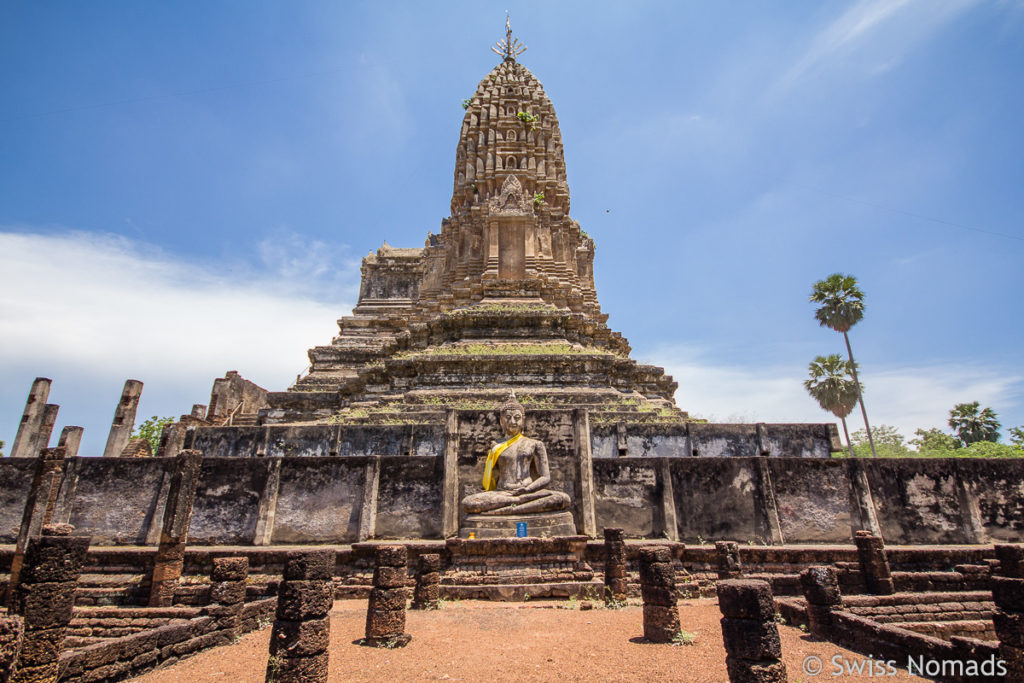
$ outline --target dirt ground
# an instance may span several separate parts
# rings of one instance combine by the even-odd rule
[[[642,610],[637,606],[606,610],[597,602],[592,610],[582,610],[576,601],[541,601],[522,603],[467,601],[446,602],[439,611],[408,611],[406,631],[414,636],[408,647],[390,650],[364,647],[354,644],[364,635],[366,602],[358,600],[337,601],[331,615],[330,676],[332,681],[553,681],[681,681],[696,683],[728,681],[716,599],[681,600],[679,607],[682,629],[695,637],[691,645],[650,644],[642,641]],[[133,680],[148,683],[169,681],[263,683],[270,628],[243,636],[237,644],[208,650],[168,668],[158,669]],[[878,680],[879,676],[836,675],[833,659],[837,654],[856,666],[867,658],[826,642],[815,641],[796,627],[779,626],[790,683],[809,683],[815,680]],[[801,667],[808,656],[820,657],[822,671],[811,677]],[[923,681],[901,669],[893,676],[883,676],[886,681]]]

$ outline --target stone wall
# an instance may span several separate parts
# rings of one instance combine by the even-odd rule
[[[875,522],[888,544],[980,543],[1024,540],[1024,459],[904,459],[856,460],[815,457],[831,448],[831,425],[630,424],[593,426],[588,444],[576,435],[587,433],[586,411],[536,410],[527,413],[525,432],[547,444],[553,488],[569,494],[577,532],[593,536],[605,527],[621,527],[627,537],[665,538],[687,542],[727,540],[777,545],[787,543],[849,543],[853,532]],[[189,543],[247,545],[356,542],[372,538],[439,538],[458,529],[460,499],[480,489],[485,454],[501,435],[495,411],[453,410],[447,424],[248,426],[190,429],[184,446],[204,452],[192,518]],[[54,522],[69,522],[99,545],[154,545],[158,539],[172,471],[172,458],[103,459],[68,458],[54,509]],[[0,460],[0,540],[11,541],[28,486],[29,466],[19,458]],[[692,457],[692,452],[717,452],[729,457]]]
[[[210,427],[190,430],[185,441],[185,447],[203,451],[206,457],[246,457],[269,456],[274,457],[297,456],[311,457],[332,456],[395,455],[433,456],[443,453],[445,438],[443,425],[301,425],[291,426]]]
[[[36,465],[36,458],[5,458],[0,461],[0,543],[6,544],[15,542],[22,519],[23,512]]]
[[[195,500],[189,544],[349,543],[370,538],[441,538],[444,509],[444,456],[204,458]],[[665,519],[675,518],[676,538],[687,543],[725,539],[748,543],[849,543],[858,518],[852,514],[850,460],[807,458],[671,458],[623,457],[594,459],[590,472],[594,493],[595,528],[622,527],[627,537],[672,537]],[[1024,540],[1024,460],[904,460],[858,461],[865,468],[880,526],[887,544],[950,544]],[[68,458],[53,520],[71,522],[80,533],[92,535],[96,545],[154,545],[158,539],[174,458],[111,459]],[[484,450],[492,439],[491,425],[484,420],[460,426],[461,454],[458,459],[458,498],[479,488]],[[26,462],[10,458],[0,461],[0,530],[9,543],[27,487]],[[549,449],[555,487],[575,496],[582,475],[568,440],[565,447]],[[548,424],[551,436],[571,428],[570,420]],[[578,530],[583,505],[574,497]],[[542,434],[541,424],[532,433]]]
[[[642,423],[626,425],[604,424],[591,428],[591,447],[594,458],[640,457],[748,457],[763,455],[774,457],[828,458],[832,450],[839,450],[832,441],[837,438],[835,426],[830,424],[723,424],[687,423],[681,424]],[[444,426],[427,424],[375,425],[346,424],[342,425],[323,425],[204,427],[189,431],[184,447],[203,451],[205,457],[399,455],[432,456],[443,453],[445,439]],[[528,410],[525,433],[545,441],[549,449],[572,448],[571,410]],[[460,450],[460,458],[468,458],[482,449],[483,454],[501,434],[494,411],[460,410],[460,435],[470,440],[472,450]]]

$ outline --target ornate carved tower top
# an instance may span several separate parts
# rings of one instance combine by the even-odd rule
[[[569,196],[560,130],[554,109],[541,84],[527,68],[507,57],[481,81],[469,102],[463,121],[456,153],[455,175],[451,210],[453,215],[498,193],[506,178],[516,175],[530,199],[540,194],[549,211],[569,214]]]
[[[450,219],[444,221],[440,237],[428,240],[420,299],[437,302],[440,309],[466,305],[484,299],[511,298],[539,300],[603,321],[593,283],[594,243],[569,216],[570,201],[560,129],[554,107],[537,78],[515,58],[527,49],[513,38],[507,22],[505,38],[493,50],[504,58],[479,84],[473,96],[467,101],[457,146]]]

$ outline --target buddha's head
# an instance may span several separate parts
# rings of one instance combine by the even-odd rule
[[[503,403],[499,409],[499,420],[502,428],[507,437],[511,437],[521,433],[524,424],[525,414],[525,409],[517,400],[514,393],[510,392],[508,399]]]

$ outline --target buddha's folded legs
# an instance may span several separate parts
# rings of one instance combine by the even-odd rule
[[[541,489],[536,491],[516,496],[504,491],[487,491],[469,495],[463,501],[463,508],[468,514],[510,515],[563,510],[568,508],[570,502],[568,495],[562,492]]]

